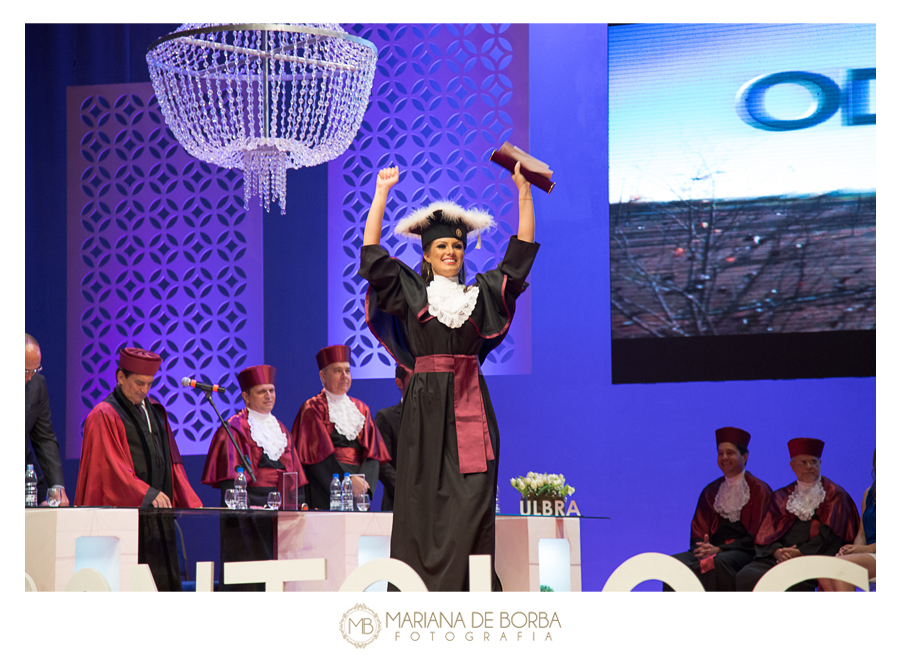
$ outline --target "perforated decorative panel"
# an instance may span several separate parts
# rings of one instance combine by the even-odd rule
[[[393,255],[417,269],[421,258],[421,246],[393,236],[393,225],[412,210],[439,199],[451,199],[465,207],[477,206],[493,214],[499,227],[485,237],[481,251],[470,242],[466,255],[466,269],[470,283],[475,273],[495,267],[503,257],[509,236],[517,232],[516,191],[508,173],[488,161],[492,150],[508,141],[528,151],[528,25],[345,25],[347,31],[374,42],[380,53],[371,99],[359,134],[343,156],[329,163],[328,300],[328,343],[351,345],[355,378],[393,377],[394,362],[366,328],[363,304],[367,283],[357,275],[364,226],[379,168],[399,165],[402,179],[392,190],[386,212],[381,244]],[[483,369],[486,374],[529,374],[531,367],[530,296],[527,292],[520,300],[512,328],[504,343],[488,357]]]
[[[122,346],[137,346],[159,353],[164,360],[150,393],[165,405],[182,454],[205,454],[219,419],[200,393],[180,386],[184,375],[229,387],[227,394],[215,397],[218,409],[226,418],[243,406],[235,375],[244,367],[261,362],[263,353],[262,242],[261,211],[256,203],[244,211],[241,172],[212,167],[187,155],[167,129],[149,83],[67,88],[67,229],[68,233],[67,458],[80,457],[83,417],[114,388],[118,352]]]

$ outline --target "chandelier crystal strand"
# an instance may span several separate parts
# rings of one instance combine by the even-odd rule
[[[312,167],[340,156],[348,147],[359,129],[372,87],[378,52],[372,43],[346,33],[338,24],[184,24],[176,31],[155,41],[148,50],[147,61],[159,106],[172,133],[188,153],[210,164],[244,171],[244,204],[249,207],[249,196],[256,196],[267,210],[277,199],[283,215],[286,209],[286,168]]]

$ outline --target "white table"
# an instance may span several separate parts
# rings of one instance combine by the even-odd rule
[[[123,509],[99,508],[72,508],[56,509],[46,508],[25,509],[25,570],[33,579],[38,591],[62,591],[76,569],[76,547],[78,547],[78,566],[90,566],[101,571],[115,590],[128,591],[131,567],[138,564],[138,510],[133,508]],[[91,546],[84,542],[78,543],[78,538],[106,538]]]
[[[128,591],[131,566],[137,564],[138,532],[138,510],[105,508],[38,508],[25,510],[26,571],[34,580],[39,591],[61,591],[75,572],[77,540],[83,537],[106,538],[98,550],[83,546],[78,551],[80,564],[100,569],[114,589]],[[323,581],[292,582],[285,589],[296,591],[337,591],[344,581],[361,564],[360,539],[364,537],[382,537],[384,547],[391,533],[393,515],[389,513],[341,512],[305,512],[283,511],[277,514],[275,553],[278,559],[324,558],[327,562],[327,579]],[[568,563],[571,591],[581,591],[580,519],[575,517],[498,516],[496,522],[496,569],[506,591],[540,591],[541,539],[564,539],[568,541]],[[176,511],[182,523],[189,523],[190,516],[216,514],[215,509]],[[92,552],[94,562],[85,562]]]

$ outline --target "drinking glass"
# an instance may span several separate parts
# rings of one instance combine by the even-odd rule
[[[47,490],[46,501],[50,507],[57,507],[61,505],[62,499],[62,490],[56,487],[52,487]]]
[[[280,508],[282,501],[282,496],[278,491],[268,493],[267,498],[267,508],[271,510],[276,510]]]
[[[234,489],[227,489],[225,493],[225,502],[226,506],[230,509],[235,509],[236,501],[236,493]]]
[[[360,511],[368,511],[370,506],[370,500],[368,494],[360,494],[355,497],[356,508]]]

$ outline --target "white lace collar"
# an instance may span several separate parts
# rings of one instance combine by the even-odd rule
[[[472,285],[467,291],[464,286],[458,283],[458,277],[449,278],[435,275],[433,281],[427,286],[428,311],[440,322],[450,328],[457,328],[463,325],[470,316],[476,305],[478,294],[478,286]]]
[[[329,419],[335,426],[338,432],[351,441],[355,440],[365,425],[365,417],[347,395],[335,395],[323,388],[327,399],[329,412]]]
[[[826,494],[822,485],[820,476],[814,483],[805,483],[797,481],[797,485],[790,495],[787,501],[786,506],[787,511],[793,514],[801,520],[806,521],[810,520],[813,516],[817,508],[825,498]]]
[[[719,487],[714,503],[714,509],[723,517],[734,523],[739,520],[743,508],[750,499],[750,490],[743,471],[738,475],[732,478],[726,477]]]
[[[280,425],[272,413],[262,414],[247,408],[247,416],[251,438],[265,453],[273,461],[277,461],[284,452],[288,444],[288,438],[281,429]]]

